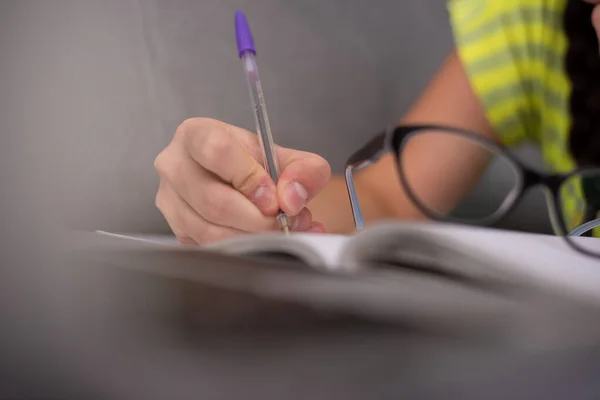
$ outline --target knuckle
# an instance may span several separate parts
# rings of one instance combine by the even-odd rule
[[[155,161],[155,167],[159,174],[159,176],[170,182],[176,182],[181,179],[185,179],[186,175],[190,169],[187,164],[191,161],[185,157],[176,155],[172,155],[170,150],[166,149],[158,155]]]
[[[165,165],[165,150],[162,150],[155,158],[153,164],[154,169],[160,174],[162,171]]]
[[[155,196],[155,200],[154,202],[156,207],[164,214],[168,210],[169,204],[169,189],[166,182],[163,180],[161,180],[157,192]]]
[[[173,159],[170,155],[169,146],[159,153],[156,157],[154,161],[154,169],[158,172],[160,176],[166,176],[169,170],[173,163]]]
[[[224,128],[224,124],[216,120],[208,118],[190,118],[181,123],[177,129],[175,135],[177,139],[182,141],[188,150],[194,152],[204,159],[211,158],[216,151],[221,153],[229,149],[229,136]]]
[[[231,137],[223,132],[214,129],[206,132],[199,149],[197,149],[202,158],[206,161],[208,165],[217,165],[222,162],[227,161],[232,153],[232,144]]]
[[[159,211],[160,210],[162,213],[164,210],[166,205],[163,191],[159,188],[155,197],[155,205]]]
[[[202,131],[205,126],[211,124],[210,119],[204,118],[199,118],[195,117],[186,119],[182,122],[179,125],[176,129],[174,137],[177,139],[184,137],[187,137],[197,131]]]

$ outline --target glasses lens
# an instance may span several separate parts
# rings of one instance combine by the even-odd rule
[[[401,146],[399,154],[399,165],[405,187],[415,202],[439,219],[452,220],[469,223],[484,223],[495,217],[514,202],[517,196],[521,180],[519,170],[512,160],[503,155],[499,149],[489,143],[477,140],[469,136],[445,130],[422,130],[407,137]]]
[[[600,221],[594,221],[600,218],[600,169],[591,169],[586,171],[573,175],[563,183],[559,191],[559,207],[563,221],[568,233],[572,233],[569,239],[574,245],[587,251],[593,253],[600,255]]]

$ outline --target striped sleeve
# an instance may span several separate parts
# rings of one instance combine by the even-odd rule
[[[514,146],[526,140],[539,142],[541,134],[541,109],[545,100],[547,73],[544,59],[552,53],[552,43],[544,43],[545,38],[555,38],[553,24],[556,19],[549,15],[549,0],[450,0],[448,4],[455,44],[474,91],[481,101],[487,117],[501,141],[508,146]]]

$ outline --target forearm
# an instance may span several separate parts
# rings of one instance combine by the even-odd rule
[[[381,220],[396,218],[412,218],[416,216],[415,210],[408,202],[407,198],[388,188],[394,186],[396,182],[388,182],[387,191],[373,184],[373,173],[377,172],[373,170],[355,174],[354,181],[362,213],[366,224]],[[345,182],[344,177],[338,175],[332,177],[326,188],[314,199],[307,205],[313,215],[313,219],[324,224],[328,233],[351,233],[355,228],[348,193]]]
[[[401,120],[401,124],[436,124],[456,127],[479,133],[490,140],[497,140],[492,129],[487,120],[477,97],[471,89],[469,80],[455,51],[448,58],[416,103]],[[408,157],[404,158],[403,165],[413,171],[413,182],[419,185],[420,193],[427,193],[435,198],[428,200],[428,204],[440,204],[439,209],[450,209],[458,199],[468,192],[472,182],[468,178],[476,167],[473,163],[457,162],[440,162],[441,159],[450,157],[451,161],[463,161],[470,158],[470,145],[450,155],[442,140],[431,140],[412,150]],[[408,197],[397,173],[397,163],[393,154],[388,154],[376,163],[355,174],[354,179],[360,205],[366,224],[385,219],[397,218],[402,219],[421,219],[426,218]],[[328,186],[308,205],[315,220],[324,223],[328,231],[346,233],[354,230],[354,225],[348,195],[343,177],[337,176],[332,178]],[[446,176],[443,187],[432,177]],[[427,169],[419,166],[426,159],[432,160]]]
[[[313,220],[323,223],[328,233],[348,233],[352,231],[354,227],[350,204],[343,176],[332,176],[326,188],[315,197],[308,205],[313,216]]]

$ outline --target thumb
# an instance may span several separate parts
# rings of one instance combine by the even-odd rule
[[[283,211],[291,215],[297,215],[306,205],[313,198],[327,185],[331,175],[331,170],[329,165],[326,160],[316,154],[283,148],[279,148],[279,153],[281,169],[281,174],[277,186],[277,193],[279,205]]]

